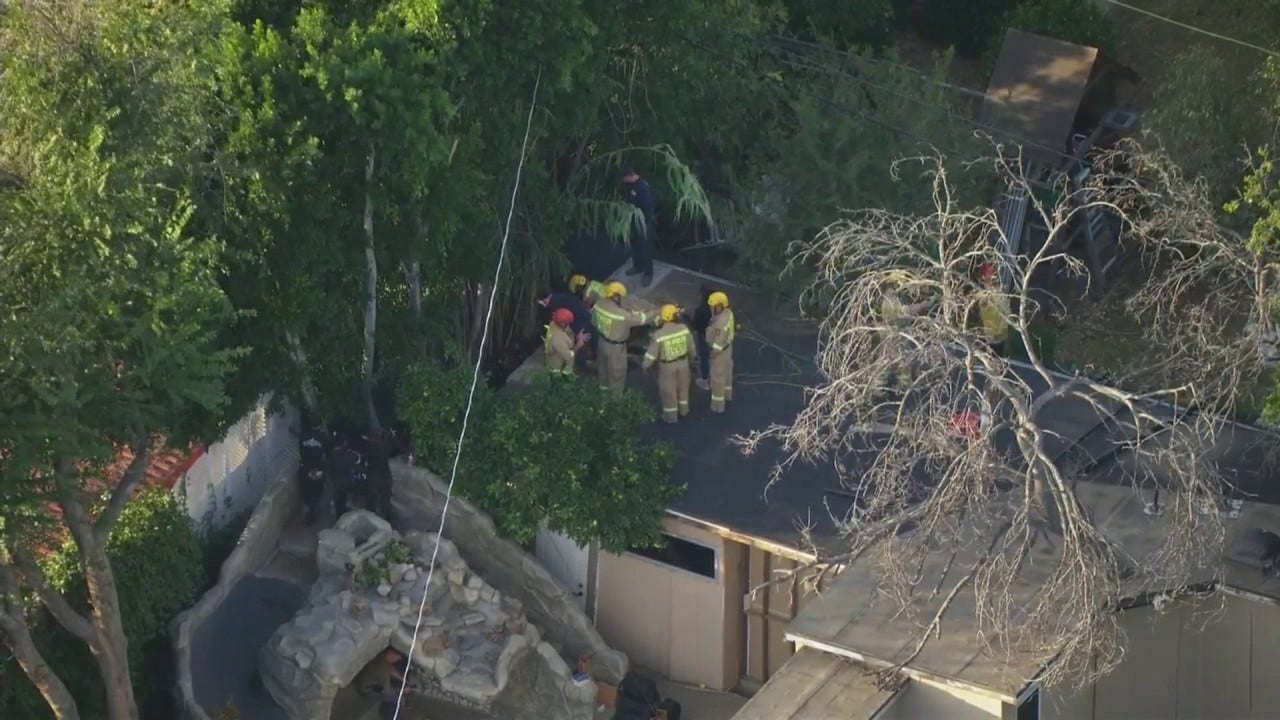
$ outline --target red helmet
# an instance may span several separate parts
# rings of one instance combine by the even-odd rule
[[[553,322],[558,325],[565,327],[571,325],[574,321],[574,316],[571,310],[564,308],[558,308],[553,314]]]
[[[996,269],[993,263],[983,263],[979,268],[979,275],[981,279],[985,281],[994,279],[996,276]]]

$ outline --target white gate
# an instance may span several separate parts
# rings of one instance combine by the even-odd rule
[[[535,556],[548,571],[570,594],[581,609],[586,609],[589,552],[586,547],[580,546],[568,537],[543,528],[535,538]]]

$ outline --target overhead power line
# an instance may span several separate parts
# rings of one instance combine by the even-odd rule
[[[527,153],[529,136],[539,88],[542,69],[539,67],[534,85],[522,144],[511,195],[510,207],[501,242],[472,380],[457,442],[448,484],[442,509],[440,522],[430,560],[422,597],[406,659],[406,671],[403,676],[397,698],[393,720],[398,720],[412,665],[413,656],[422,622],[440,545],[442,541],[451,498],[481,370],[484,351],[488,338],[514,213],[514,208]]]
[[[1275,51],[1261,46],[1224,35],[1164,16],[1154,12],[1117,0],[1103,0],[1111,4],[1182,28],[1191,31],[1263,53],[1269,56],[1280,58],[1280,52]]]

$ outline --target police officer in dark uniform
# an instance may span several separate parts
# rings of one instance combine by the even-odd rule
[[[335,422],[333,437],[333,449],[330,454],[328,468],[330,481],[333,486],[333,502],[335,517],[339,518],[347,512],[349,499],[352,494],[361,495],[365,493],[364,462],[362,455],[353,446],[349,424],[341,419]]]
[[[644,223],[637,221],[633,224],[631,236],[632,266],[627,272],[628,275],[642,275],[642,286],[649,287],[653,278],[653,260],[656,214],[656,203],[654,195],[649,185],[634,168],[624,167],[621,172],[624,197],[644,216]]]
[[[314,523],[324,491],[328,445],[328,438],[319,420],[307,410],[302,412],[302,428],[299,435],[300,443],[300,461],[298,473],[301,494],[305,509],[305,522],[309,527]]]
[[[370,432],[365,433],[361,438],[362,442],[363,469],[365,478],[363,491],[366,508],[374,512],[388,522],[392,522],[391,496],[392,492],[392,480],[389,462],[389,450],[387,440]]]

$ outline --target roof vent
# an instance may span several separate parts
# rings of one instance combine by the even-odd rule
[[[1231,559],[1246,565],[1260,569],[1266,574],[1272,576],[1280,576],[1280,534],[1261,528],[1249,528],[1242,533],[1239,539],[1229,550],[1228,554]]]

